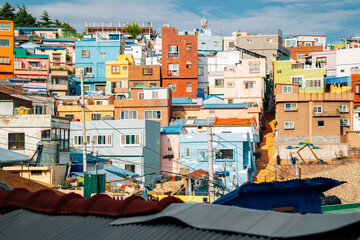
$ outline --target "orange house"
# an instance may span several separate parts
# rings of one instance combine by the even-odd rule
[[[352,74],[351,77],[351,82],[352,86],[351,87],[352,91],[354,94],[354,106],[360,106],[360,74]]]
[[[6,79],[9,77],[13,77],[14,73],[14,30],[13,21],[5,20],[0,20],[0,79]]]

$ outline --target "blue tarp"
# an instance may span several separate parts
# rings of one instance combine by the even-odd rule
[[[0,148],[0,163],[4,163],[21,162],[27,162],[31,160],[31,159],[29,156],[22,154],[9,150],[2,148]]]
[[[184,127],[181,125],[179,126],[167,126],[161,127],[160,133],[161,131],[161,133],[170,134],[178,134],[182,131],[180,130]]]
[[[104,170],[105,170],[111,173],[121,177],[135,177],[139,175],[135,173],[118,167],[110,164],[106,164],[105,166],[104,164]]]
[[[78,150],[71,150],[70,153],[70,159],[75,163],[82,163],[83,161],[83,155],[82,151]],[[87,154],[87,162],[89,163],[104,162],[109,161],[108,159],[96,157],[95,155],[95,157],[90,154]]]
[[[326,84],[330,85],[333,84],[348,84],[348,76],[344,76],[346,77],[329,77],[325,78]]]

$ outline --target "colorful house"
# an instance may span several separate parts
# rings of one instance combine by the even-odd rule
[[[165,126],[161,128],[161,132],[160,136],[161,148],[160,147],[161,158],[160,167],[163,175],[168,176],[173,176],[180,173],[180,160],[179,155],[180,157],[179,144],[179,136],[182,134],[186,134],[187,132],[183,126]]]
[[[115,61],[107,61],[105,62],[106,68],[106,95],[118,94],[122,95],[123,92],[122,89],[127,89],[129,86],[128,82],[129,78],[129,69],[130,65],[134,65],[134,59],[132,55],[130,54],[120,54],[122,55],[117,55],[117,60]]]
[[[159,87],[161,86],[161,69],[160,65],[130,65],[129,68],[129,88],[135,87],[141,83],[149,86],[152,87],[152,86]]]
[[[13,21],[4,20],[0,20],[0,46],[1,50],[0,55],[0,79],[6,79],[10,77],[13,77],[14,71],[14,32]]]
[[[304,65],[302,63],[298,63],[294,60],[284,60],[282,61],[274,61],[274,84],[280,83],[299,84],[299,93],[323,93],[325,90],[325,86],[324,77],[326,74],[326,68],[304,68]]]

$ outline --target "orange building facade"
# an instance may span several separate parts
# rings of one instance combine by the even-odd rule
[[[198,56],[197,35],[179,35],[178,30],[173,27],[162,27],[162,86],[171,88],[174,97],[183,97],[196,98],[196,90],[198,87]]]
[[[0,79],[6,79],[9,77],[13,77],[14,75],[14,28],[13,21],[5,20],[0,20]]]
[[[354,107],[356,106],[360,106],[360,74],[352,74],[351,77],[351,88],[354,94],[354,98],[353,103],[354,101]]]
[[[323,51],[323,47],[322,45],[318,46],[313,45],[311,46],[301,46],[302,45],[298,46],[290,47],[286,48],[290,51],[290,59],[292,59],[296,61],[299,61],[300,59],[304,59],[305,56],[309,56],[310,53],[315,52],[321,52]],[[312,44],[314,44],[313,42]]]
[[[137,85],[144,84],[148,86],[152,86],[159,87],[161,86],[161,69],[160,65],[130,65],[129,68],[129,85],[128,83],[129,89],[130,89],[137,86]]]

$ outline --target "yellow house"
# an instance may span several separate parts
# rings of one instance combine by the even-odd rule
[[[85,121],[97,120],[101,120],[105,117],[114,118],[114,96],[86,96],[85,101],[86,108],[85,109]],[[80,96],[58,96],[55,98],[56,102],[56,111],[58,116],[66,117],[72,119],[77,119],[81,120],[82,114],[81,101]]]
[[[117,60],[115,61],[107,61],[105,62],[106,66],[106,78],[107,82],[106,87],[106,94],[109,95],[116,93],[116,88],[124,89],[125,87],[127,90],[128,86],[129,70],[129,65],[134,65],[134,59],[132,55],[130,54],[120,54],[122,55],[117,55]]]

